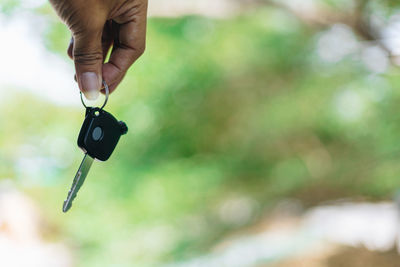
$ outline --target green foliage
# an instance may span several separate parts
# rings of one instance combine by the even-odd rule
[[[6,14],[8,14],[14,11],[19,5],[20,1],[18,0],[2,0],[2,3],[0,3],[0,12]]]
[[[316,52],[317,35],[282,11],[261,9],[250,14],[222,20],[194,16],[175,19],[149,19],[147,51],[129,72],[124,81],[110,99],[107,109],[126,122],[131,130],[122,139],[112,158],[104,164],[96,161],[69,215],[61,214],[61,205],[82,154],[74,145],[83,114],[83,109],[58,107],[21,93],[4,100],[0,108],[0,123],[7,131],[0,131],[0,177],[13,177],[19,185],[36,199],[50,223],[58,227],[56,233],[73,247],[79,266],[148,266],[185,258],[203,252],[224,233],[255,221],[261,210],[286,197],[297,197],[308,203],[348,196],[360,196],[372,198],[389,198],[399,186],[397,158],[400,154],[398,142],[400,131],[398,104],[400,100],[398,70],[392,69],[385,75],[370,74],[360,62],[347,58],[335,64],[327,64],[319,59]],[[226,200],[244,196],[255,202],[251,216],[241,224],[223,219],[220,210]],[[32,147],[35,156],[53,160],[36,180],[31,175],[25,176],[14,164],[21,156],[21,148]],[[62,23],[53,22],[46,33],[46,47],[57,53],[65,53],[70,36]],[[361,106],[358,113],[351,117],[342,110],[352,112],[348,99],[356,99]],[[321,197],[317,193],[328,189],[330,193]],[[35,112],[26,112],[25,105]]]

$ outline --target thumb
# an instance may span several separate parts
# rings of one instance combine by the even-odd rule
[[[77,81],[80,89],[87,99],[92,100],[97,99],[102,83],[102,70],[103,56],[101,43],[102,29],[98,30],[89,30],[81,31],[77,34],[74,34],[73,57],[75,65]]]

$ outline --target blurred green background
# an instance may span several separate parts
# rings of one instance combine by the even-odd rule
[[[322,1],[232,1],[232,11],[210,16],[201,10],[198,14],[174,14],[173,7],[166,16],[156,15],[149,17],[146,52],[131,69],[122,84],[111,97],[106,109],[127,123],[130,132],[123,139],[108,162],[95,162],[70,212],[63,215],[61,207],[83,155],[76,145],[76,139],[84,114],[83,106],[75,105],[60,105],[45,99],[37,93],[2,84],[1,92],[7,92],[0,102],[0,179],[11,179],[17,188],[34,200],[46,225],[43,235],[49,240],[59,240],[71,249],[74,260],[73,266],[154,266],[181,261],[206,253],[222,238],[259,222],[281,199],[297,199],[307,208],[332,200],[346,198],[374,201],[391,199],[399,187],[400,125],[400,75],[395,47],[400,37],[399,1]],[[74,67],[65,54],[70,35],[47,3],[32,7],[20,1],[3,0],[0,9],[5,20],[22,12],[41,17],[43,21],[37,33],[46,49]],[[79,97],[76,88],[71,88],[71,93]],[[307,9],[306,2],[315,7]]]

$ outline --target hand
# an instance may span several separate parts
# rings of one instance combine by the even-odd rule
[[[74,60],[76,72],[76,78],[80,89],[84,94],[87,99],[96,99],[102,86],[102,80],[105,80],[109,87],[111,93],[121,81],[129,68],[143,53],[145,48],[146,23],[147,15],[147,0],[49,0],[57,13],[70,29],[72,34],[72,39],[68,51],[69,56]],[[111,46],[113,46],[108,63],[103,63]]]

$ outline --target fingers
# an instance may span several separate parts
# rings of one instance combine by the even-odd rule
[[[102,86],[103,78],[109,86],[111,92],[116,88],[123,78],[130,66],[143,54],[145,47],[146,31],[147,1],[143,1],[143,4],[138,5],[130,9],[114,19],[116,23],[112,24],[110,20],[98,29],[91,27],[91,30],[80,30],[75,32],[68,48],[68,55],[75,61],[76,76],[80,89],[88,99],[97,99],[99,90]],[[115,41],[109,61],[103,65],[103,63],[114,41]]]
[[[114,33],[113,35],[112,22],[111,20],[107,21],[104,27],[101,40],[102,45],[103,59],[103,63],[106,58],[109,51],[113,43]],[[73,37],[72,37],[71,37],[69,45],[67,51],[68,56],[73,60],[74,39]],[[77,81],[76,74],[74,76],[75,81]]]
[[[126,13],[122,16],[113,20],[118,24],[118,42],[115,42],[108,62],[104,64],[102,72],[104,80],[106,81],[109,87],[111,93],[121,81],[128,69],[143,53],[145,48],[146,30],[146,25],[147,3],[135,8],[130,12],[133,14]]]
[[[84,94],[86,98],[92,100],[97,99],[102,83],[102,75],[103,53],[101,38],[102,38],[102,28],[98,29],[84,30],[74,33],[73,40],[72,54],[75,65],[77,79],[80,89]]]
[[[113,45],[113,40],[110,33],[107,33],[111,30],[107,29],[107,30],[105,29],[103,33],[102,40],[103,59],[104,61],[107,56],[108,52],[111,47],[112,43]],[[74,40],[72,36],[67,51],[68,56],[73,60],[73,52]]]
[[[103,63],[106,58],[109,51],[113,43],[114,39],[113,29],[111,20],[108,20],[105,25],[103,30],[102,37],[102,41],[103,59]]]

